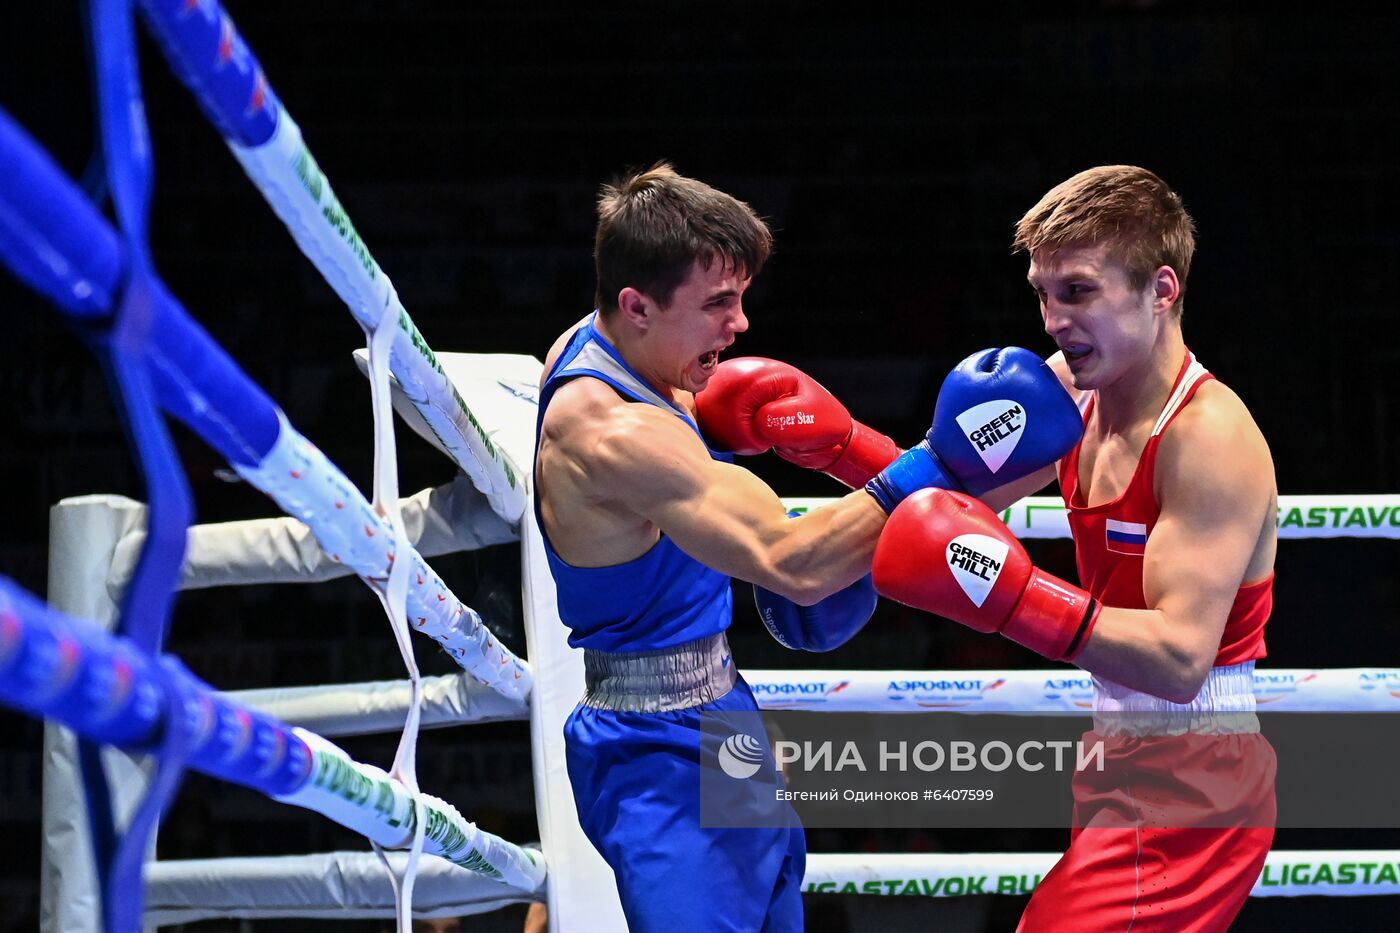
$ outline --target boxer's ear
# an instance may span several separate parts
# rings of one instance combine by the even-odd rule
[[[1181,295],[1181,284],[1176,272],[1171,266],[1163,265],[1158,268],[1153,275],[1151,286],[1153,290],[1153,313],[1167,313],[1175,306]]]
[[[644,331],[649,328],[655,307],[651,299],[641,291],[629,286],[624,288],[619,292],[617,304],[622,317],[634,326]]]

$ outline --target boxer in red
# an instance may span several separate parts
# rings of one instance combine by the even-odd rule
[[[1095,738],[1105,740],[1107,769],[1077,774],[1071,847],[1038,887],[1019,925],[1025,931],[1217,931],[1227,929],[1258,878],[1273,836],[1275,759],[1254,715],[1252,664],[1265,654],[1263,630],[1271,609],[1277,495],[1270,450],[1242,401],[1195,360],[1181,336],[1183,299],[1194,246],[1194,225],[1179,196],[1148,170],[1107,165],[1082,172],[1049,191],[1017,224],[1015,247],[1030,254],[1029,280],[1039,299],[1045,329],[1060,348],[1049,362],[1079,405],[1086,425],[1082,441],[1055,467],[1069,513],[1082,589],[1037,570],[991,509],[974,499],[941,490],[920,491],[896,508],[877,545],[873,578],[880,593],[984,631],[1000,633],[1051,659],[1071,661],[1095,675]],[[1005,504],[1048,483],[1056,474],[1047,469],[1006,491]]]

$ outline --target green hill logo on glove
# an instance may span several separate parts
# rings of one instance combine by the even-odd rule
[[[1023,406],[1011,400],[999,399],[978,404],[956,416],[956,421],[990,471],[995,474],[1011,455],[1023,435],[1026,424],[1026,413]]]
[[[985,535],[977,534],[963,534],[950,541],[946,550],[946,560],[954,578],[968,598],[980,609],[995,585],[1005,563],[1009,548],[1006,543]]]

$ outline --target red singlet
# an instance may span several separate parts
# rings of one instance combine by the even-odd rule
[[[1059,480],[1076,546],[1076,559],[1081,585],[1105,606],[1133,609],[1147,609],[1143,588],[1143,557],[1147,540],[1161,513],[1154,492],[1154,470],[1157,448],[1165,431],[1203,383],[1215,378],[1188,351],[1172,392],[1139,459],[1138,466],[1126,490],[1115,500],[1088,507],[1079,487],[1080,444],[1059,462]],[[1264,579],[1240,588],[1229,613],[1214,666],[1232,665],[1266,656],[1263,631],[1272,608],[1272,573]],[[1084,413],[1086,425],[1093,409],[1093,394],[1089,394]]]
[[[1070,848],[1036,888],[1017,930],[1024,933],[1225,933],[1257,880],[1273,838],[1275,760],[1272,748],[1256,728],[1138,734],[1124,728],[1116,712],[1196,712],[1208,724],[1213,713],[1253,714],[1252,661],[1265,655],[1263,632],[1272,604],[1272,573],[1266,579],[1240,588],[1230,611],[1212,672],[1191,704],[1175,704],[1095,677],[1095,731],[1084,734],[1086,744],[1102,740],[1109,756],[1105,771],[1086,770],[1073,776],[1075,803]],[[1126,491],[1115,500],[1088,508],[1079,490],[1079,446],[1060,462],[1059,477],[1075,542],[1081,584],[1106,606],[1145,610],[1142,554],[1161,512],[1152,488],[1156,452],[1162,433],[1210,375],[1189,352]],[[1086,422],[1092,410],[1092,395],[1085,409]]]

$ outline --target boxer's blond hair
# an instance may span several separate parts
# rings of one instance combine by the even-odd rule
[[[1195,247],[1195,225],[1178,194],[1153,172],[1136,166],[1114,165],[1094,167],[1075,175],[1051,189],[1016,223],[1013,251],[1052,253],[1062,248],[1107,244],[1111,256],[1125,266],[1133,289],[1144,289],[1158,268],[1170,265],[1180,282],[1181,294],[1173,308],[1174,316],[1182,313],[1186,284]]]

